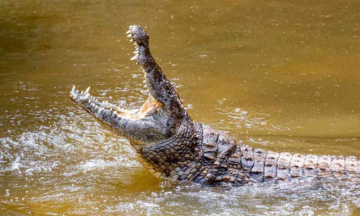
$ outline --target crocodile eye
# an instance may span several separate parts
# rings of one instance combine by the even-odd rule
[[[167,86],[166,85],[165,89],[168,95],[169,94],[170,95],[171,93],[172,95],[172,93],[169,87]]]

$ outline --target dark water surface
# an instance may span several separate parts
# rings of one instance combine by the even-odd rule
[[[293,182],[289,184],[266,186],[249,186],[228,190],[216,188],[202,188],[194,184],[174,186],[150,176],[136,160],[135,152],[126,140],[106,131],[93,118],[70,101],[68,94],[74,84],[81,89],[91,86],[92,95],[127,108],[139,107],[146,98],[141,70],[130,59],[134,50],[125,34],[130,24],[140,24],[148,30],[153,54],[167,75],[175,84],[193,119],[227,132],[236,139],[250,145],[268,150],[305,153],[360,156],[360,1],[312,1],[306,0],[280,1],[183,1],[167,0],[163,1],[57,0],[1,0],[0,5],[0,209],[2,215],[189,215],[232,215],[236,214],[259,215],[360,215],[360,185],[333,180]]]

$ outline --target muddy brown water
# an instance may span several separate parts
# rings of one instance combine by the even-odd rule
[[[237,215],[360,215],[360,184],[331,179],[326,181],[295,181],[289,184],[248,186],[229,190],[218,188],[205,188],[192,184],[173,185],[150,176],[137,161],[134,151],[126,140],[107,131],[89,115],[69,101],[68,94],[74,84],[82,90],[89,86],[93,95],[126,108],[140,107],[146,97],[142,73],[135,63],[129,61],[134,50],[125,34],[129,24],[140,24],[148,30],[153,54],[165,73],[175,84],[193,119],[227,132],[240,142],[268,150],[304,153],[360,156],[360,12],[360,0],[333,1],[312,1],[304,0],[282,1],[178,1],[172,0],[156,1],[42,0],[1,0],[0,5],[0,215]]]

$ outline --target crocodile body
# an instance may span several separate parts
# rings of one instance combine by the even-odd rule
[[[194,128],[188,130],[184,133],[149,147],[140,149],[141,160],[147,169],[156,176],[162,178],[169,177],[177,181],[193,181],[204,185],[233,186],[240,186],[250,182],[255,183],[267,182],[290,181],[291,179],[305,177],[327,177],[331,176],[341,179],[355,179],[359,178],[360,170],[359,162],[356,157],[352,156],[345,157],[324,155],[322,156],[310,155],[292,154],[288,152],[283,152],[279,153],[256,148],[246,145],[237,145],[235,140],[223,132],[217,131],[206,125],[199,123],[195,123]]]
[[[136,48],[135,55],[131,60],[136,60],[138,65],[143,69],[147,86],[149,90],[149,97],[142,107],[132,111],[124,110],[105,101],[101,103],[89,94],[89,88],[84,92],[80,92],[74,87],[70,93],[71,99],[101,122],[129,140],[131,144],[140,155],[139,159],[147,170],[159,178],[169,178],[175,181],[189,181],[212,186],[240,186],[250,182],[266,182],[289,181],[294,178],[311,177],[326,177],[330,176],[342,179],[354,179],[358,182],[360,175],[360,162],[358,158],[353,156],[331,156],[325,155],[321,156],[311,155],[291,154],[287,152],[278,153],[243,145],[237,145],[236,141],[225,133],[213,129],[209,126],[193,121],[184,108],[181,100],[174,86],[166,77],[151,55],[149,47],[149,36],[140,26],[130,26],[129,35],[135,43]]]

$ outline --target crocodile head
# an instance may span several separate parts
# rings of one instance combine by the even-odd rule
[[[89,94],[90,87],[83,92],[79,92],[74,86],[70,94],[70,98],[78,105],[84,109],[98,120],[116,131],[121,135],[125,137],[138,149],[144,146],[150,145],[166,139],[176,134],[182,124],[192,122],[185,109],[179,96],[172,83],[166,77],[151,55],[149,48],[149,37],[145,31],[139,26],[134,25],[129,27],[128,35],[135,46],[135,56],[130,60],[136,60],[138,65],[142,68],[149,94],[148,98],[140,108],[133,110],[126,110],[105,101],[102,103]]]

